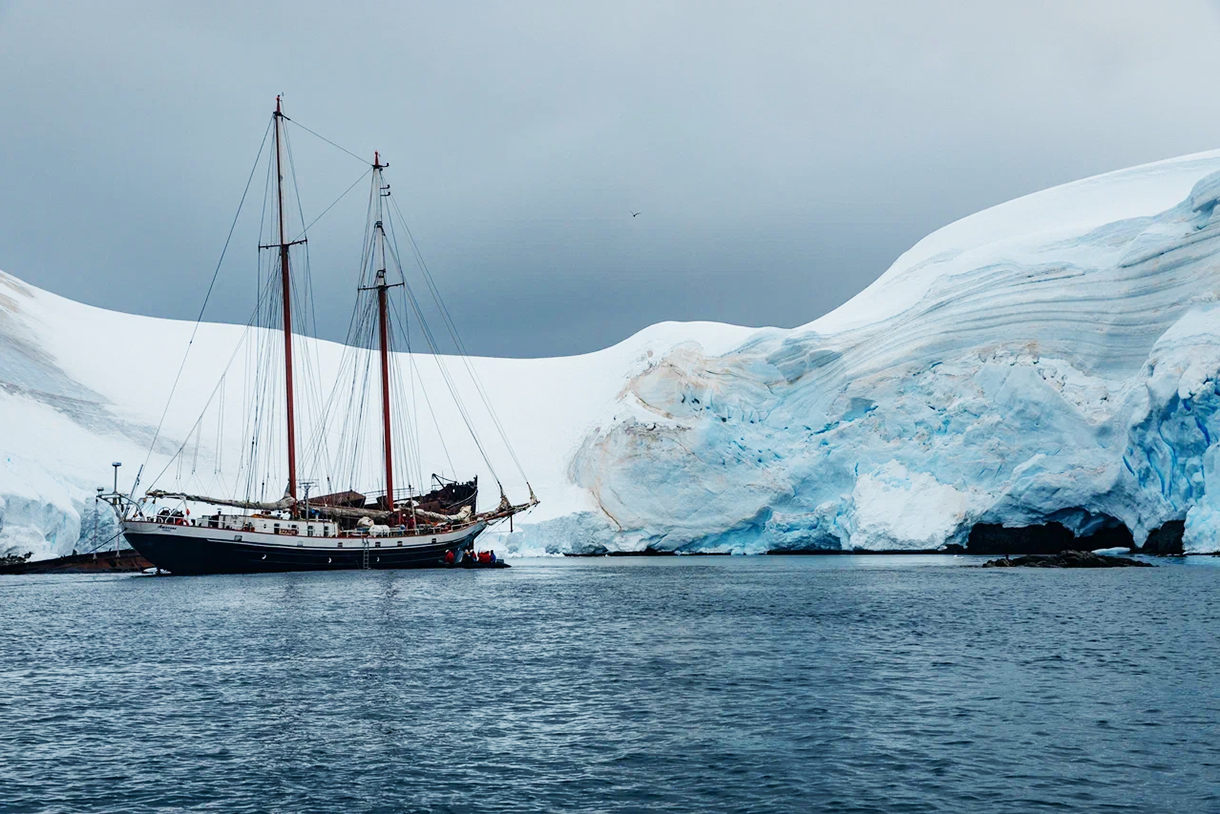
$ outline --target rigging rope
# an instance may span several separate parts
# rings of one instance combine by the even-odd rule
[[[109,546],[109,544],[117,540],[123,533],[121,530],[105,541],[97,544],[92,548],[81,553],[86,554],[91,554],[96,553],[104,548]]]
[[[315,418],[323,412],[323,397],[319,381],[321,365],[319,360],[317,343],[308,343],[302,348],[300,356],[304,374],[302,378],[304,398],[300,405],[305,418]],[[308,304],[309,323],[301,333],[317,336],[317,324],[311,262],[308,242],[304,242],[304,286],[297,286],[293,288],[295,311],[304,312],[303,306]],[[304,470],[319,466],[324,470],[329,468],[329,450],[324,433],[319,433],[319,442],[315,448],[316,453],[311,460],[309,453],[309,444],[305,445],[306,454],[302,461]],[[305,221],[299,190],[291,139],[285,130],[284,137],[292,183],[293,194],[296,199],[301,224]],[[300,236],[305,237],[309,229],[356,185],[352,184],[342,195],[307,226],[302,229]]]
[[[283,433],[279,431],[282,418],[272,405],[280,394],[280,382],[272,373],[281,350],[279,344],[268,340],[267,332],[260,329],[260,324],[270,328],[282,319],[281,298],[273,295],[280,278],[278,274],[269,274],[266,286],[260,279],[256,286],[257,304],[253,315],[226,366],[223,374],[204,407],[204,414],[218,396],[221,404],[217,420],[217,456],[214,463],[214,477],[224,480],[219,447],[223,447],[225,380],[244,344],[249,355],[245,369],[249,380],[243,382],[244,402],[253,406],[242,422],[251,446],[240,456],[235,474],[240,485],[244,470],[247,499],[251,499],[257,490],[259,499],[265,497],[270,464],[284,442]],[[346,474],[349,487],[354,488],[368,429],[363,427],[366,411],[371,408],[369,384],[373,354],[375,324],[368,308],[361,314],[359,306],[353,314],[349,329],[348,345],[354,354],[345,353],[335,385],[336,389],[324,403],[319,385],[307,375],[301,406],[322,419],[317,425],[320,429],[307,456],[312,457],[314,465],[322,464],[327,471],[326,480],[328,488],[333,488],[326,430],[330,414],[346,399],[348,408],[340,434],[340,439],[352,454],[351,468]],[[410,327],[405,307],[400,313],[397,304],[391,299],[388,318],[391,323],[398,322],[407,338],[408,359],[411,366],[409,382],[412,402],[408,411],[404,380],[397,368],[391,371],[387,388],[392,388],[398,397],[395,401],[395,421],[400,428],[396,438],[400,449],[405,448],[404,467],[409,472],[413,458],[416,468],[422,466],[422,450],[419,439],[420,417],[416,408],[415,378],[420,373],[410,346]],[[528,483],[523,466],[508,439],[507,434],[474,367],[470,356],[410,229],[396,201],[392,198],[393,209],[406,233],[415,259],[423,274],[428,290],[441,313],[442,320],[493,423],[521,476]],[[389,221],[392,238],[391,254],[403,283],[404,301],[408,302],[419,323],[421,332],[437,362],[441,375],[453,398],[458,411],[484,462],[503,494],[503,487],[472,421],[472,417],[461,399],[457,385],[443,358],[435,337],[423,316],[421,305],[403,276],[392,216]],[[274,118],[266,129],[218,262],[190,337],[188,344],[152,441],[144,465],[137,474],[132,489],[133,495],[140,482],[140,474],[148,463],[164,425],[172,399],[180,382],[189,355],[212,293],[259,163],[262,159]],[[365,159],[307,127],[284,116],[284,122],[290,122],[311,135],[360,161],[366,168],[354,182],[302,230],[295,242],[305,236],[309,230],[352,192],[376,168],[369,168]],[[317,329],[308,245],[304,250],[304,285],[293,285],[292,299],[300,311],[311,319],[314,335]],[[182,444],[153,481],[157,482],[176,461],[180,469],[184,467],[184,451],[194,434],[195,451],[190,466],[192,478],[196,478],[203,414],[188,432]],[[361,288],[371,281],[366,278],[374,259],[371,218],[366,226],[365,245],[361,265]],[[288,137],[288,129],[284,127],[284,140],[292,183],[301,224],[305,219],[296,180],[291,141]],[[428,410],[436,427],[441,446],[449,466],[453,470],[453,462],[441,431],[437,413],[433,408],[426,388],[421,387]],[[260,216],[259,233],[263,233],[269,210],[269,192],[274,170],[268,160],[267,179]],[[316,358],[317,348],[313,347],[314,357],[306,350],[301,355],[301,365],[320,373],[320,360]],[[389,189],[375,183],[370,191],[370,205],[376,199],[379,221],[381,206],[382,191]],[[363,377],[363,387],[352,387],[343,393],[341,382],[346,370],[350,371],[353,386]],[[415,473],[420,488],[424,487],[422,469],[418,469]],[[260,250],[259,279],[263,276],[262,252]],[[273,263],[272,253],[268,253],[268,269]],[[252,328],[254,332],[253,341],[247,344]],[[314,390],[309,390],[309,383],[316,385]],[[357,420],[352,422],[354,412]]]
[[[441,313],[443,321],[486,409],[499,435],[523,480],[528,484],[528,478],[484,387],[474,368],[467,350],[457,330],[456,326],[414,238],[413,234],[395,199],[391,197],[391,203],[409,239],[413,253],[422,272],[428,288]]]
[[[259,149],[244,189],[236,212],[199,313],[195,321],[189,341],[176,375],[164,408],[147,453],[145,462],[141,469],[148,464],[168,412],[169,407],[179,382],[192,346],[229,246],[239,217],[248,193],[253,178],[264,149],[271,126],[270,121],[261,140]],[[133,494],[138,485],[138,472],[132,488]]]
[[[303,125],[284,115],[283,120],[291,123],[305,131],[358,160],[363,164],[368,164],[367,159],[361,157]]]
[[[150,483],[150,488],[155,485],[176,460],[181,464],[179,457],[190,441],[192,436],[197,430],[202,422],[208,407],[222,389],[227,374],[238,354],[244,345],[249,334],[249,329],[253,327],[257,317],[253,316],[247,323],[240,339],[229,359],[220,378],[205,404],[204,410],[196,421],[187,432],[186,438],[160,472]]]
[[[440,371],[452,396],[459,413],[480,454],[500,489],[503,493],[502,483],[475,429],[471,418],[460,397],[458,389],[443,361],[442,356],[411,287],[404,282],[403,289],[415,315]],[[401,267],[396,251],[391,247],[395,263]]]
[[[366,170],[334,201],[320,214],[304,228],[301,232],[292,242],[295,242],[305,236],[310,229],[336,205],[342,201],[371,171],[371,168]]]

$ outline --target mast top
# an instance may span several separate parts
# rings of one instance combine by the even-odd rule
[[[282,116],[282,95],[276,95],[276,106],[275,115]]]
[[[388,168],[389,165],[388,162],[384,164],[381,163],[379,157],[379,151],[375,151],[373,169],[379,169]]]

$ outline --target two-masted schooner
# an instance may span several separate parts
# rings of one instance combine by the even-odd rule
[[[367,344],[361,349],[349,340],[349,350],[365,354],[365,381],[354,383],[357,390],[368,384],[368,368],[379,368],[379,399],[356,399],[363,406],[378,402],[385,491],[370,494],[350,488],[310,497],[307,484],[298,482],[296,394],[294,390],[293,274],[290,250],[306,241],[289,237],[285,205],[285,121],[280,96],[269,127],[274,129],[274,168],[268,166],[268,188],[277,226],[260,248],[274,254],[266,287],[273,297],[282,337],[282,371],[278,375],[262,364],[255,373],[283,384],[283,434],[276,440],[286,458],[287,484],[281,498],[267,501],[249,493],[243,498],[197,494],[184,489],[149,489],[137,500],[138,475],[129,495],[116,492],[108,496],[120,517],[122,531],[133,548],[159,568],[174,574],[199,574],[310,570],[414,568],[469,563],[475,538],[487,528],[537,504],[532,488],[527,501],[514,505],[500,488],[499,503],[489,510],[478,511],[478,476],[466,481],[433,475],[426,492],[418,483],[405,489],[395,487],[394,417],[405,407],[393,404],[390,290],[406,283],[389,281],[387,253],[397,265],[397,252],[388,252],[382,201],[390,194],[382,174],[387,166],[376,152],[371,166],[372,188],[358,301],[367,297]],[[345,431],[339,443],[357,444]],[[461,415],[473,435],[465,409]],[[276,180],[270,194],[272,172]]]

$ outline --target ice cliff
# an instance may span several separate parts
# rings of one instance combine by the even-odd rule
[[[964,540],[978,522],[1016,527],[1057,521],[1078,534],[1123,525],[1138,543],[1169,521],[1184,521],[1187,550],[1220,552],[1220,476],[1216,472],[1220,401],[1220,156],[1219,152],[1179,158],[1087,179],[1009,202],[944,227],[917,244],[866,290],[831,314],[794,330],[665,323],[601,352],[559,359],[474,361],[543,504],[499,544],[518,553],[642,549],[751,552],[815,548],[928,549]],[[0,452],[7,458],[0,479],[0,552],[36,545],[41,554],[70,549],[87,520],[90,483],[105,482],[112,457],[141,460],[168,386],[155,380],[124,381],[99,363],[97,343],[82,350],[82,336],[104,337],[100,352],[142,359],[141,370],[175,369],[190,326],[93,310],[0,276]],[[183,396],[168,419],[163,455],[187,438],[206,388],[201,385]],[[187,380],[211,383],[232,346],[229,326],[206,326],[196,346],[218,338],[222,347],[187,372]],[[338,348],[312,342],[321,371],[333,370]],[[457,471],[482,470],[471,450],[455,449]],[[204,459],[242,440],[219,438]]]
[[[1056,521],[1079,535],[1122,523],[1139,543],[1168,520],[1185,520],[1187,551],[1220,551],[1220,479],[1216,471],[1220,400],[1220,253],[1220,162],[1214,153],[1125,170],[1032,195],[957,222],[918,243],[866,290],[840,309],[795,331],[761,331],[728,354],[710,355],[693,346],[676,349],[627,383],[612,419],[587,438],[571,464],[572,478],[593,493],[623,544],[677,550],[757,551],[807,548],[926,549],[964,540],[976,522],[1018,527]]]

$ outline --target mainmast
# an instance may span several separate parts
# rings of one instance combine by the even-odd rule
[[[287,418],[287,441],[288,475],[287,495],[295,501],[297,489],[293,379],[291,304],[291,284],[289,258],[289,243],[286,236],[283,183],[282,139],[281,132],[284,116],[282,112],[281,97],[277,96],[275,116],[275,135],[278,211],[279,244],[282,290],[282,301]]]

